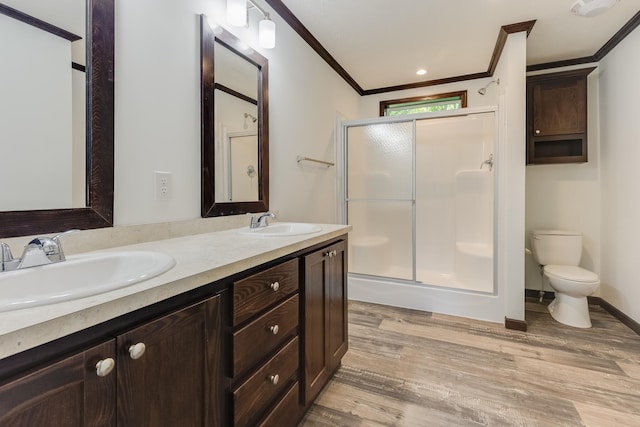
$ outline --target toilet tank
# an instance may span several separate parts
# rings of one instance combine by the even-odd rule
[[[531,234],[531,243],[534,256],[539,264],[544,265],[565,265],[578,266],[580,261],[582,252],[582,236],[580,232],[561,230],[534,230]]]

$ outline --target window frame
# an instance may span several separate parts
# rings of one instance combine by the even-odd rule
[[[379,113],[381,117],[385,116],[385,112],[388,106],[398,104],[409,103],[413,103],[423,101],[430,101],[434,102],[441,99],[459,97],[460,99],[461,108],[467,108],[467,92],[465,89],[464,91],[460,91],[414,97],[398,99],[392,100],[380,101]]]

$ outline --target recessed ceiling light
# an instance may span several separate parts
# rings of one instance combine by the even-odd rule
[[[416,74],[420,76],[425,75],[427,74],[427,70],[425,69],[420,69],[416,71]]]

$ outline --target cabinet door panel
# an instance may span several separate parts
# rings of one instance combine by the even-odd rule
[[[569,80],[557,80],[533,85],[533,124],[534,136],[562,135],[584,133],[586,129],[586,79],[578,80],[573,79]]]
[[[96,374],[95,365],[100,360],[108,357],[115,358],[115,339],[86,351],[60,361],[0,387],[0,426],[46,426],[50,427],[89,426],[115,426],[115,371],[101,378]]]
[[[327,306],[329,322],[328,335],[328,340],[330,363],[329,365],[332,372],[340,363],[342,358],[348,349],[347,314],[347,243],[343,241],[328,248],[335,254],[331,259],[330,257],[327,290]]]
[[[328,340],[327,333],[329,321],[325,308],[326,304],[326,298],[325,285],[327,277],[329,259],[326,255],[327,250],[321,250],[304,257],[305,266],[304,309],[304,317],[305,321],[304,334],[304,397],[305,406],[309,405],[317,396],[329,377]]]
[[[220,351],[220,295],[208,300],[163,317],[124,334],[118,337],[118,424],[128,426],[181,426],[221,425],[218,418],[220,397],[219,387]],[[133,359],[129,353],[129,348],[138,343],[144,343],[146,351],[137,359]]]

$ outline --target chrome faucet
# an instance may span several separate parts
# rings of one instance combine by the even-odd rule
[[[59,238],[63,236],[80,230],[70,230],[58,234],[51,238],[46,236],[38,237],[30,241],[25,248],[21,258],[19,259],[14,259],[8,246],[4,243],[0,244],[2,251],[2,267],[1,271],[7,271],[20,269],[61,262],[66,260]]]
[[[493,166],[493,154],[492,152],[489,156],[489,158],[481,163],[481,164],[480,168],[481,170],[486,163],[489,167],[490,172],[491,171]]]
[[[270,217],[274,219],[276,219],[276,215],[270,212],[267,212],[257,217],[253,215],[251,216],[250,229],[256,229],[254,228],[264,227],[268,226],[268,218]]]
[[[1,254],[0,263],[0,271],[6,271],[13,270],[18,266],[19,260],[14,260],[10,247],[5,243],[0,241],[0,248]]]

